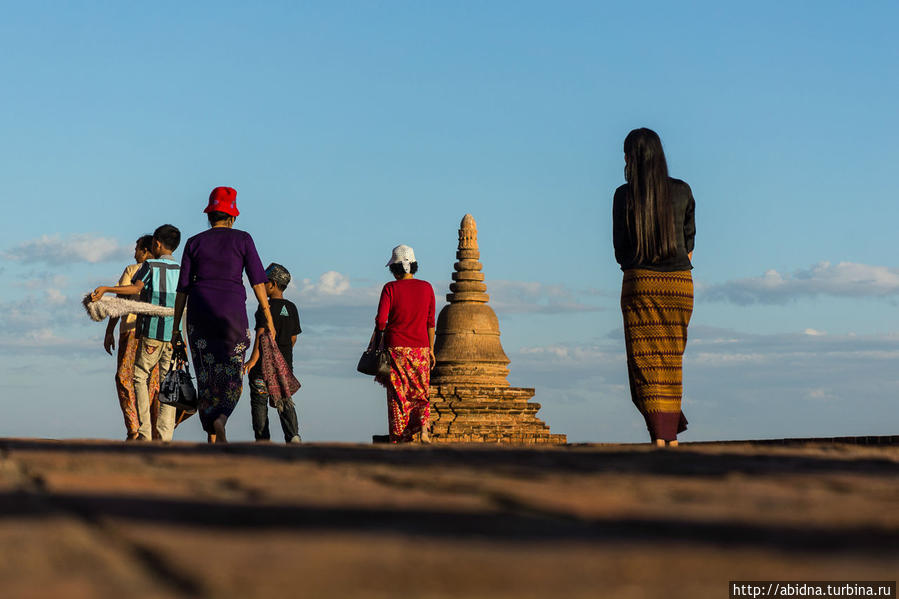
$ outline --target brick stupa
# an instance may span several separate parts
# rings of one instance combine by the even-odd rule
[[[507,379],[510,361],[501,345],[498,319],[488,302],[477,239],[476,221],[467,213],[460,224],[458,248],[450,292],[446,297],[449,304],[441,310],[436,325],[435,350],[437,361],[431,377],[430,397],[432,406],[431,442],[484,442],[562,444],[566,442],[565,434],[551,434],[548,426],[536,417],[540,404],[529,401],[535,394],[535,389],[511,387]]]

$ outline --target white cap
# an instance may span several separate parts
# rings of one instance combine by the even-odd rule
[[[405,272],[410,273],[410,264],[416,261],[413,249],[409,246],[405,245],[399,245],[393,248],[391,257],[386,266],[389,266],[393,264],[400,263],[403,265]]]

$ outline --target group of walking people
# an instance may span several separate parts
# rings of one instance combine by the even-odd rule
[[[251,235],[232,227],[238,215],[235,189],[220,186],[212,191],[206,208],[210,229],[187,240],[180,265],[171,256],[180,243],[180,231],[168,224],[137,240],[134,265],[127,267],[116,287],[98,287],[91,296],[96,301],[109,292],[127,296],[138,294],[143,301],[174,308],[174,317],[146,316],[124,319],[121,324],[116,385],[129,439],[171,439],[177,413],[174,408],[154,400],[160,379],[169,371],[173,352],[183,345],[181,327],[186,309],[186,332],[197,380],[200,420],[210,442],[226,442],[226,424],[241,395],[243,375],[249,372],[254,432],[257,440],[268,440],[267,389],[259,370],[261,336],[269,334],[292,369],[292,347],[301,331],[296,305],[282,297],[291,277],[286,268],[274,263],[264,270]],[[646,424],[652,444],[673,446],[688,424],[682,410],[682,362],[693,305],[692,260],[695,232],[695,204],[689,184],[669,176],[661,141],[655,132],[644,128],[631,131],[624,141],[625,183],[615,191],[612,211],[614,252],[623,272],[621,299],[631,398]],[[435,364],[435,299],[432,285],[415,277],[419,267],[412,248],[402,244],[394,248],[387,265],[394,278],[382,288],[370,345],[383,346],[389,358],[390,373],[376,378],[387,390],[389,436],[390,442],[430,441],[429,375]],[[249,360],[244,362],[248,348],[245,273],[259,304],[255,317],[256,340]],[[286,442],[300,442],[295,407],[279,412]],[[108,352],[113,348],[115,320],[110,320],[104,344]]]
[[[232,227],[239,214],[234,188],[218,187],[211,192],[206,209],[209,229],[187,240],[180,264],[171,257],[180,244],[181,233],[174,225],[160,225],[151,236],[138,238],[134,257],[140,264],[127,267],[116,287],[96,287],[90,298],[98,302],[106,292],[133,298],[136,294],[144,303],[173,308],[173,316],[138,315],[134,326],[121,324],[116,384],[129,440],[172,440],[177,412],[175,407],[158,401],[159,381],[164,379],[172,364],[173,353],[184,349],[181,330],[186,308],[186,330],[196,377],[199,418],[210,442],[227,442],[226,425],[240,398],[244,374],[250,374],[254,434],[259,441],[268,440],[268,392],[261,371],[259,346],[263,335],[270,335],[288,366],[292,370],[292,349],[301,330],[296,305],[282,297],[291,277],[286,268],[274,262],[264,269],[250,234]],[[250,344],[243,277],[246,273],[259,305],[255,315],[255,344],[249,361],[244,361]],[[286,442],[300,442],[296,412],[292,401],[278,408]],[[108,352],[113,348],[115,321],[110,319],[104,344]]]

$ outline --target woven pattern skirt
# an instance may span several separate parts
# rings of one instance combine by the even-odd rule
[[[661,439],[668,441],[676,440],[677,434],[687,429],[687,421],[681,409],[682,389],[682,362],[687,339],[687,331],[693,308],[693,283],[690,271],[667,272],[633,269],[624,272],[621,297],[629,379],[632,400],[644,418],[652,440]]]

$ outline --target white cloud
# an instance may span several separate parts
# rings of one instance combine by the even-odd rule
[[[382,284],[365,281],[360,284],[345,274],[335,271],[327,271],[314,280],[310,278],[292,281],[285,292],[285,297],[297,304],[303,329],[310,332],[336,328],[353,330],[353,334],[359,334],[362,329],[368,328],[369,334],[373,325]]]
[[[55,288],[47,288],[45,292],[48,303],[53,306],[57,306],[64,305],[68,300],[67,296],[60,291],[59,289]]]
[[[37,239],[29,240],[11,248],[3,253],[6,258],[27,264],[44,263],[51,265],[64,265],[82,262],[97,263],[127,259],[131,248],[121,245],[117,239],[89,234],[73,234],[64,238],[59,235],[44,235]]]
[[[592,312],[604,310],[600,306],[586,302],[584,298],[592,298],[603,294],[596,290],[577,290],[558,284],[547,284],[531,281],[496,280],[487,282],[487,292],[490,296],[490,305],[498,312],[507,314],[516,313],[533,313],[556,314],[578,312]]]
[[[14,282],[13,285],[27,290],[34,290],[49,287],[62,288],[67,286],[69,282],[68,276],[48,271],[32,272],[25,275],[27,277],[18,282]]]
[[[894,334],[872,335],[829,335],[822,331],[810,328],[800,332],[776,334],[750,334],[698,325],[691,327],[685,360],[693,360],[711,365],[724,365],[743,362],[787,364],[792,360],[802,361],[819,359],[823,363],[825,359],[856,359],[889,360],[899,356],[899,337]]]
[[[715,352],[701,351],[686,354],[685,359],[685,363],[714,367],[715,366],[729,366],[753,363],[759,364],[768,362],[772,359],[772,355],[752,352],[731,352],[721,353]]]
[[[327,296],[338,296],[343,294],[350,290],[351,286],[349,277],[336,271],[329,271],[322,274],[316,283],[312,283],[308,278],[303,281],[303,292],[312,293],[318,293]]]
[[[50,328],[44,328],[27,332],[21,337],[20,344],[21,347],[37,348],[40,347],[45,348],[52,347],[56,348],[63,347],[84,347],[87,341],[83,339],[74,339],[62,336]]]
[[[594,363],[612,358],[615,352],[608,348],[602,348],[596,345],[587,345],[558,343],[544,346],[529,346],[523,347],[518,351],[523,355],[538,359],[551,359],[555,361],[566,361],[572,364],[581,364]]]
[[[31,353],[38,353],[66,348],[85,347],[86,340],[102,335],[102,326],[89,320],[78,298],[71,298],[58,288],[48,287],[43,289],[35,289],[35,294],[14,301],[0,301],[0,350],[9,351],[26,350]]]
[[[836,264],[821,262],[808,269],[800,269],[791,274],[783,274],[775,270],[770,270],[760,276],[734,280],[719,284],[698,287],[698,298],[709,301],[726,301],[741,305],[758,304],[783,304],[795,299],[820,295],[843,297],[883,297],[899,295],[899,268],[844,262]]]
[[[11,353],[18,357],[29,355],[56,355],[60,353],[69,354],[73,351],[98,350],[102,345],[95,339],[90,336],[80,336],[76,334],[69,336],[60,331],[50,327],[43,327],[24,330],[13,335],[7,334],[0,334],[0,353]]]
[[[5,334],[12,334],[16,335],[45,327],[50,323],[51,317],[50,311],[46,309],[41,309],[41,302],[31,297],[16,301],[0,302],[0,331]]]
[[[833,401],[839,399],[830,389],[824,388],[813,388],[807,390],[804,395],[804,398],[811,401]]]
[[[288,295],[293,295],[301,305],[307,307],[330,306],[367,306],[374,310],[377,306],[381,285],[353,286],[350,277],[337,271],[327,271],[319,276],[317,280],[303,279],[297,284],[291,283],[288,289]]]

